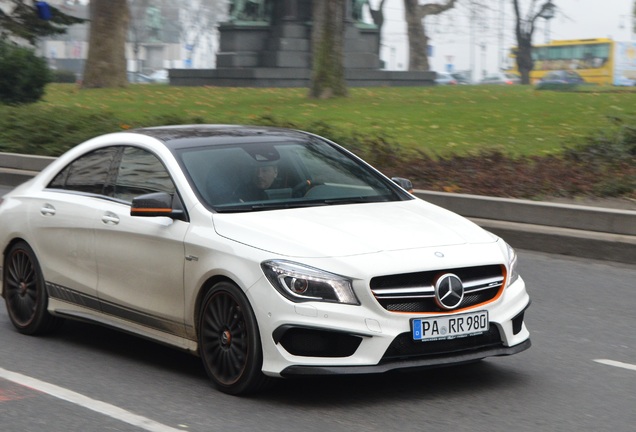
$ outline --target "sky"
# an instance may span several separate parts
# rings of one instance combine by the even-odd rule
[[[488,0],[489,8],[478,19],[470,20],[471,12],[467,6],[469,0],[460,0],[455,8],[440,15],[426,18],[426,28],[432,46],[431,69],[437,71],[443,71],[451,67],[454,71],[474,70],[473,79],[480,79],[485,74],[496,72],[505,63],[508,50],[515,45],[514,28],[515,19],[511,0]],[[538,20],[533,40],[535,44],[543,43],[549,39],[554,40],[609,37],[616,40],[627,41],[632,40],[633,35],[631,31],[633,0],[552,0],[557,7],[555,17],[547,23],[543,18]],[[380,56],[386,63],[387,70],[406,70],[408,65],[406,35],[403,13],[402,0],[388,0],[385,5],[386,22],[383,31],[383,45]],[[530,0],[520,0],[523,12],[527,10]]]

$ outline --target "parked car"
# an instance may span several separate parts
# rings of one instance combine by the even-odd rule
[[[614,85],[619,86],[636,86],[636,79],[627,78],[627,77],[621,75],[621,76],[616,78],[615,81]]]
[[[452,77],[456,80],[457,84],[462,85],[467,85],[472,84],[472,80],[470,74],[471,73],[461,72],[457,72],[455,73],[451,73]]]
[[[458,215],[417,198],[397,184],[410,187],[405,178],[392,181],[342,147],[316,135],[292,130],[252,126],[196,125],[147,128],[98,136],[69,150],[31,180],[5,195],[0,201],[1,290],[11,323],[21,333],[32,335],[55,331],[64,318],[91,321],[198,354],[210,379],[222,391],[235,395],[257,391],[274,377],[369,373],[466,363],[487,357],[516,354],[531,346],[523,315],[530,302],[525,283],[518,273],[516,252],[503,240]]]
[[[141,73],[133,72],[129,71],[128,70],[127,75],[128,82],[138,84],[145,84],[152,83],[153,81],[149,76]]]
[[[498,72],[487,76],[483,78],[480,82],[480,84],[486,84],[509,85],[520,84],[521,80],[519,76],[515,74],[509,73]]]
[[[437,72],[436,74],[435,83],[438,85],[455,85],[457,84],[457,80],[449,73],[445,72]]]
[[[164,69],[160,69],[153,72],[149,75],[148,76],[151,81],[151,82],[156,83],[165,84],[169,83],[169,73],[168,71]]]
[[[554,70],[556,71],[551,71],[545,74],[543,78],[537,82],[536,89],[563,89],[572,88],[585,83],[584,79],[577,73],[571,70]]]

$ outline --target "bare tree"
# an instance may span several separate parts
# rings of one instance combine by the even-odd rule
[[[419,4],[419,0],[404,0],[405,12],[405,17],[407,25],[407,32],[409,44],[409,70],[414,71],[428,71],[430,68],[428,58],[428,37],[424,25],[424,20],[427,16],[440,14],[454,7],[457,0],[446,0],[441,4],[435,3]]]
[[[380,54],[381,41],[382,29],[385,19],[384,14],[384,10],[383,10],[386,0],[380,0],[378,4],[377,9],[373,9],[370,4],[369,7],[370,13],[374,23],[378,29],[379,36],[377,40],[378,45],[377,46],[377,53]]]
[[[313,22],[312,31],[312,71],[309,96],[313,98],[328,98],[336,96],[347,96],[347,90],[344,72],[343,56],[344,36],[344,21],[346,4],[344,0],[320,0],[312,2],[312,18]]]
[[[180,22],[180,39],[186,48],[187,62],[190,67],[195,64],[194,58],[205,59],[209,60],[206,64],[197,66],[213,66],[214,57],[212,54],[215,50],[215,44],[217,44],[218,26],[219,21],[220,21],[228,16],[228,7],[227,2],[220,0],[189,0],[181,5],[179,18]]]
[[[519,0],[513,0],[513,4],[516,20],[515,32],[517,41],[517,49],[516,58],[517,66],[521,76],[521,84],[530,84],[530,73],[534,66],[534,62],[532,58],[532,39],[537,19],[543,17],[551,17],[555,7],[551,0],[548,0],[540,6],[537,0],[531,0],[525,16],[522,14]]]
[[[127,0],[92,0],[90,4],[90,21],[91,19],[89,42],[89,50],[84,72],[83,88],[118,87],[127,87],[127,73],[125,53],[125,46],[129,20],[129,12]]]

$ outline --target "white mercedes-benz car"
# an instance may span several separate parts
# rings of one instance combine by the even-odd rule
[[[41,334],[57,329],[64,319],[87,320],[149,338],[199,355],[212,382],[225,393],[240,394],[256,391],[273,378],[306,375],[375,373],[473,362],[487,357],[516,354],[531,346],[523,315],[530,302],[523,279],[518,275],[516,253],[506,242],[460,216],[417,198],[345,149],[321,137],[301,131],[261,127],[213,125],[194,125],[148,128],[99,136],[73,148],[32,179],[0,199],[1,288],[10,320],[21,334]]]

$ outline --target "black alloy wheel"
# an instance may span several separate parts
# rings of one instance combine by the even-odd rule
[[[3,273],[3,292],[9,317],[12,323],[20,333],[32,335],[49,333],[60,325],[61,319],[50,315],[47,310],[48,298],[41,269],[33,251],[27,243],[21,241],[13,245],[6,254],[5,269]]]
[[[261,389],[268,380],[262,372],[262,352],[257,322],[248,300],[240,289],[230,282],[219,282],[206,294],[202,304],[199,322],[199,350],[206,372],[217,388],[226,393],[234,395],[252,393]]]

